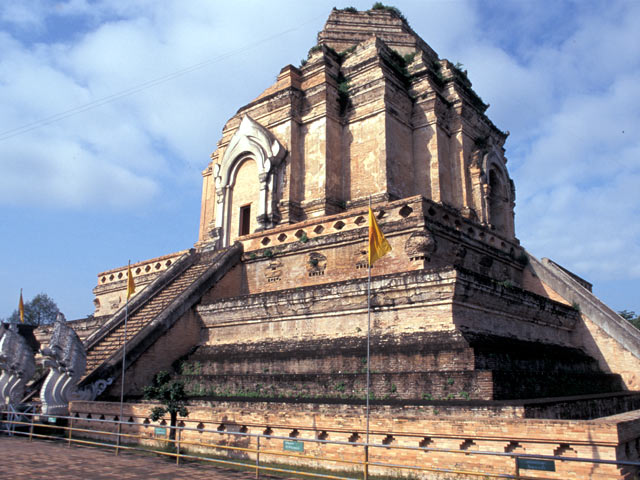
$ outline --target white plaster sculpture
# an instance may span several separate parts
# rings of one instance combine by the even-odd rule
[[[71,400],[93,400],[112,383],[112,379],[106,380],[100,380],[82,390],[78,389],[77,384],[85,373],[86,365],[86,354],[84,346],[74,330],[65,323],[64,315],[58,313],[49,346],[41,350],[44,359],[42,364],[50,369],[40,393],[43,415],[64,415],[68,413],[68,405]]]
[[[19,404],[23,397],[26,383],[31,379],[35,372],[36,367],[33,350],[27,343],[23,337],[17,332],[17,325],[14,324],[8,329],[1,327],[3,331],[0,335],[0,408],[5,408],[9,405],[15,405]]]

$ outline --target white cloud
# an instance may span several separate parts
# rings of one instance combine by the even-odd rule
[[[86,206],[99,204],[113,207],[148,203],[160,188],[160,182],[170,176],[170,167],[162,157],[167,151],[185,155],[179,146],[172,146],[170,132],[191,131],[188,125],[194,116],[187,116],[187,109],[196,105],[202,96],[202,88],[189,91],[189,95],[180,95],[185,102],[177,103],[173,94],[167,102],[163,95],[170,94],[165,85],[121,98],[89,111],[0,140],[0,162],[3,171],[1,201],[14,204],[45,204],[49,206]],[[0,61],[0,80],[3,84],[0,96],[6,115],[0,121],[0,132],[9,133],[16,128],[61,112],[72,112],[74,108],[108,96],[166,72],[180,53],[156,39],[153,26],[144,18],[134,18],[128,21],[119,20],[105,24],[74,43],[24,45],[4,32],[0,37],[4,55]],[[197,164],[201,165],[207,160],[204,154]],[[183,129],[171,129],[176,124],[184,125]]]
[[[260,42],[264,38],[281,33],[286,40],[287,27],[296,27],[295,21],[285,26],[272,22],[273,28],[265,28],[264,12],[273,17],[279,15],[276,10],[255,1],[240,22],[237,6],[210,2],[97,2],[72,1],[56,3],[55,8],[26,4],[44,26],[62,20],[77,28],[77,33],[48,31],[41,37],[56,40],[37,43],[0,31],[0,46],[5,47],[0,62],[1,102],[8,114],[0,120],[0,163],[9,174],[4,181],[7,185],[40,184],[37,202],[44,198],[49,206],[76,204],[94,205],[101,203],[100,189],[84,187],[102,181],[117,189],[116,197],[123,200],[110,205],[126,204],[125,200],[148,203],[153,192],[174,188],[188,174],[195,184],[219,137],[221,127],[240,105],[251,100],[272,82],[276,74],[273,55],[281,57],[288,51],[273,40]],[[16,169],[15,165],[38,164],[40,170],[73,160],[101,165],[69,179],[64,192],[53,184],[57,177],[41,177],[36,172]],[[32,142],[47,143],[48,156],[28,159],[37,152],[19,145]],[[11,189],[11,202],[33,203],[36,197],[18,189]],[[25,125],[34,125],[33,131],[3,139],[2,134]],[[37,121],[62,112],[64,119],[42,126]],[[303,56],[290,54],[283,64]],[[199,65],[183,75],[182,69]],[[309,35],[299,28],[295,35]],[[7,190],[0,198],[9,198]],[[115,177],[105,180],[106,173]]]
[[[518,189],[518,230],[525,244],[535,253],[551,257],[595,281],[617,278],[640,278],[640,225],[636,220],[640,206],[640,138],[637,133],[640,122],[640,70],[633,64],[606,70],[606,78],[594,67],[599,61],[583,53],[582,59],[594,65],[593,76],[576,60],[573,71],[566,63],[555,96],[555,108],[539,119],[540,127],[530,139],[527,153],[517,160],[516,168],[512,169]],[[595,52],[606,57],[614,53],[616,45],[609,44],[609,49]],[[618,39],[629,38],[630,32],[619,32]],[[586,28],[595,29],[591,18]],[[608,31],[606,23],[599,31]],[[624,40],[617,49],[625,49]],[[580,31],[574,36],[582,37],[584,32]]]
[[[59,206],[76,208],[117,208],[143,204],[153,198],[158,192],[158,185],[150,178],[138,175],[123,167],[105,160],[101,154],[97,153],[75,141],[48,138],[44,139],[29,134],[26,142],[10,142],[4,150],[2,162],[3,174],[0,178],[0,202],[7,204],[22,205],[38,205],[45,208],[56,206],[53,201]],[[57,158],[51,159],[51,152],[55,152]]]
[[[637,220],[640,207],[640,137],[640,43],[637,38],[640,21],[640,2],[619,1],[606,4],[567,3],[563,2],[494,4],[490,2],[438,3],[442,11],[416,25],[413,15],[409,17],[415,30],[444,57],[463,63],[478,94],[492,107],[486,112],[498,127],[512,132],[506,146],[510,170],[517,189],[517,233],[526,247],[539,256],[549,256],[593,281],[640,278],[640,224]],[[455,16],[456,22],[444,21],[448,16]]]
[[[42,28],[44,19],[43,14],[44,6],[42,1],[25,2],[18,0],[8,0],[0,4],[0,21],[13,25],[21,29],[34,29],[38,30]]]

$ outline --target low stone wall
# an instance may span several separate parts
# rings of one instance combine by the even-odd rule
[[[370,461],[501,474],[515,474],[515,462],[512,457],[479,455],[472,452],[517,453],[638,462],[640,441],[640,410],[589,421],[573,420],[548,420],[512,418],[472,418],[454,417],[440,418],[425,407],[373,406],[371,410],[370,443],[380,445],[370,451]],[[257,438],[231,436],[228,431],[289,437],[297,440],[320,439],[344,442],[363,442],[365,438],[365,422],[364,407],[348,405],[220,402],[209,405],[189,406],[189,417],[182,420],[184,426],[196,429],[182,433],[183,442],[216,444],[255,448]],[[521,470],[520,474],[552,479],[634,479],[639,472],[628,467],[588,463],[555,461],[556,472]],[[152,404],[126,404],[124,418],[136,424],[125,428],[124,432],[143,435],[149,444],[157,443],[154,426],[168,423],[168,418],[159,423],[151,422],[148,417]],[[119,403],[91,402],[72,402],[71,415],[75,416],[74,427],[84,428],[87,416],[112,420],[120,413]],[[305,454],[341,460],[362,461],[364,448],[356,445],[305,443]],[[291,457],[276,457],[261,453],[261,460],[335,468],[339,464]],[[283,439],[261,439],[260,450],[283,452]],[[221,456],[226,450],[186,445],[182,447]],[[453,452],[393,449],[384,446],[457,450]],[[446,473],[424,473],[420,478],[460,478]],[[237,452],[240,458],[253,459],[253,452]]]
[[[113,269],[98,273],[97,286],[93,289],[95,310],[94,316],[110,316],[123,306],[127,296],[127,274],[128,266],[122,266]],[[188,250],[181,251],[135,263],[130,266],[136,287],[136,294],[167,270],[170,266],[186,254]]]

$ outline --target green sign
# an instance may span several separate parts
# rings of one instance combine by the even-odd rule
[[[164,427],[155,427],[154,432],[155,430],[155,436],[166,436],[167,432],[167,429]]]
[[[56,421],[56,417],[48,417],[48,422],[50,423],[54,423],[55,425]]]
[[[536,470],[547,471],[555,472],[555,462],[551,460],[546,460],[526,458],[517,458],[517,464],[519,468],[524,469]]]
[[[284,440],[283,443],[283,450],[286,451],[300,452],[304,452],[304,443],[300,441],[290,440]]]

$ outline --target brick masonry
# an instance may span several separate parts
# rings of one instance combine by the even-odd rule
[[[399,408],[390,406],[373,406],[371,411],[370,442],[381,446],[371,450],[371,461],[476,471],[498,474],[514,474],[514,459],[507,457],[491,457],[469,454],[475,450],[499,453],[519,453],[600,459],[637,461],[640,438],[640,415],[637,411],[588,421],[500,418],[439,417],[432,407]],[[189,417],[181,419],[185,427],[215,430],[215,433],[196,431],[184,432],[182,438],[188,441],[248,447],[255,447],[255,438],[224,435],[229,431],[262,434],[294,438],[298,440],[319,438],[343,442],[362,442],[366,436],[363,406],[217,402],[189,408]],[[556,461],[556,472],[521,471],[542,478],[634,479],[638,472],[609,465]],[[81,428],[85,417],[112,419],[119,414],[119,403],[73,402],[72,414],[78,417],[74,424]],[[125,416],[136,425],[127,428],[128,432],[144,435],[151,444],[155,443],[153,426],[148,417],[152,404],[126,404]],[[357,446],[308,444],[304,453],[337,459],[362,461],[363,451]],[[424,447],[439,449],[462,450],[457,452],[401,450],[383,448],[387,444],[393,446]],[[282,439],[261,440],[261,449],[282,451]],[[302,463],[307,460],[283,459],[279,461]],[[453,475],[441,475],[432,478],[460,478]],[[206,451],[200,446],[187,447]]]

